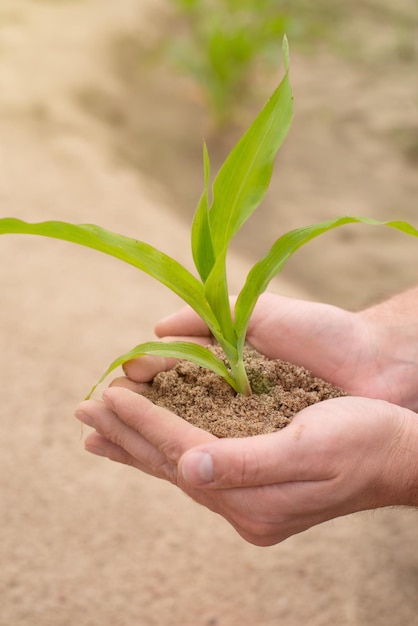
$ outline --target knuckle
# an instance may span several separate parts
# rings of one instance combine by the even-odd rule
[[[125,449],[124,440],[123,436],[121,434],[118,430],[113,428],[109,428],[109,429],[105,434],[106,438],[107,438],[113,443],[119,447],[123,449]]]
[[[255,486],[260,478],[260,463],[257,455],[253,447],[250,447],[245,447],[242,451],[240,462],[238,469],[238,476],[239,484],[244,486],[250,484]]]
[[[104,437],[115,445],[122,449],[125,449],[123,433],[116,423],[112,419],[108,420],[103,420],[100,425],[96,430]]]
[[[257,453],[251,443],[237,447],[234,442],[233,447],[223,450],[223,454],[217,458],[215,462],[216,482],[220,487],[248,487],[263,484],[262,475],[262,467]]]
[[[154,463],[152,467],[152,474],[155,476],[168,481],[174,484],[177,484],[177,467],[171,463],[165,460],[161,460]]]
[[[174,441],[164,441],[159,447],[161,452],[167,461],[171,464],[176,464],[181,456],[181,452],[178,444]]]

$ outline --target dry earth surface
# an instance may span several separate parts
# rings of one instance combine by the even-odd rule
[[[1,499],[0,510],[0,626],[138,626],[236,626],[385,626],[417,624],[418,558],[415,511],[391,510],[361,514],[324,524],[272,548],[262,549],[245,544],[221,519],[194,504],[169,485],[86,454],[72,410],[111,359],[151,335],[154,321],[179,306],[176,298],[133,269],[90,251],[35,238],[2,237],[0,243],[1,431],[0,472]],[[105,53],[114,35],[136,29],[145,39],[158,25],[159,3],[142,0],[87,0],[52,2],[1,0],[0,13],[0,213],[35,220],[54,218],[96,223],[147,240],[188,263],[188,226],[200,185],[200,152],[204,123],[201,107],[171,80],[146,73],[136,103],[140,170],[120,156],[127,129],[110,127],[80,104],[80,92],[118,93],[122,83]],[[297,109],[294,128],[282,156],[261,220],[239,239],[231,264],[231,284],[235,291],[249,262],[271,242],[270,233],[344,213],[417,220],[416,138],[418,125],[417,62],[372,64],[337,58],[324,51],[311,58],[295,54],[291,69]],[[348,229],[312,244],[296,258],[272,288],[286,294],[322,299],[351,308],[361,307],[418,281],[418,242],[389,231]],[[383,37],[378,21],[370,26]],[[372,44],[365,51],[373,58]]]

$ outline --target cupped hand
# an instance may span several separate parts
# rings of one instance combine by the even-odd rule
[[[353,397],[333,399],[309,407],[300,412],[286,428],[273,434],[239,439],[217,439],[162,408],[157,407],[133,391],[116,386],[104,391],[103,402],[92,400],[82,403],[75,415],[96,430],[86,438],[86,450],[134,467],[154,476],[171,481],[196,501],[222,516],[249,542],[262,546],[274,544],[319,523],[349,513],[388,505],[407,504],[412,481],[410,474],[411,460],[406,453],[416,415],[406,409],[382,401]]]
[[[277,358],[303,366],[314,374],[344,389],[351,394],[385,400],[412,408],[412,402],[403,391],[409,365],[392,358],[380,326],[374,323],[373,316],[350,312],[331,305],[294,299],[268,293],[260,298],[254,310],[247,332],[247,340],[256,350],[270,358]],[[205,324],[190,307],[185,308],[158,323],[155,329],[157,336],[169,340],[178,339],[194,341],[204,345],[212,342],[212,338]],[[125,364],[124,369],[129,381],[119,380],[115,383],[136,389],[132,381],[142,383],[152,379],[157,372],[173,367],[175,360],[156,357],[143,357]]]

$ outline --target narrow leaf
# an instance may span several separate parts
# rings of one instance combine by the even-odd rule
[[[222,334],[229,343],[236,347],[236,340],[229,299],[228,286],[226,271],[226,249],[222,253],[218,254],[216,261],[210,274],[205,283],[205,296],[216,318],[218,323],[222,330]]]
[[[346,216],[327,221],[314,225],[293,230],[285,234],[276,241],[267,255],[254,266],[248,274],[246,282],[237,299],[235,309],[235,331],[239,339],[238,350],[241,350],[244,343],[248,325],[254,307],[259,297],[267,288],[270,282],[283,268],[288,258],[299,248],[314,238],[332,229],[351,223],[360,223],[385,226],[396,229],[413,236],[418,237],[418,230],[406,222],[402,221],[394,221],[382,222],[367,218]]]
[[[288,70],[288,47],[286,39],[283,44],[286,72],[280,84],[250,127],[228,156],[215,180],[213,188],[213,202],[209,215],[212,238],[215,254],[219,253],[228,246],[231,239],[259,205],[268,187],[272,174],[274,159],[288,132],[293,114],[293,102]]]
[[[286,35],[284,35],[282,44],[282,48],[284,63],[285,71],[288,72],[289,70],[289,63],[290,65],[289,58],[290,55],[289,50],[289,45],[288,40]]]
[[[210,230],[208,213],[209,209],[209,193],[210,171],[210,162],[206,144],[204,144],[203,152],[204,168],[204,190],[200,199],[193,221],[191,234],[192,252],[195,265],[203,282],[206,280],[215,262],[215,260]]]
[[[223,361],[214,355],[209,349],[199,345],[187,342],[166,342],[157,341],[153,342],[146,342],[138,345],[128,352],[114,360],[94,387],[92,388],[87,397],[89,399],[99,384],[104,381],[107,376],[118,367],[129,361],[144,355],[150,355],[167,357],[171,357],[188,360],[200,366],[208,369],[225,379],[228,384],[236,389],[236,384],[229,372]]]
[[[147,244],[109,231],[95,225],[87,224],[76,225],[64,222],[52,221],[31,224],[14,218],[0,219],[0,234],[29,234],[49,237],[76,243],[106,253],[134,266],[153,277],[169,288],[193,308],[207,324],[212,332],[217,336],[220,332],[216,319],[205,299],[203,285],[186,269],[175,260]]]
[[[216,260],[209,275],[205,279],[205,295],[228,341],[236,347],[237,339],[233,329],[228,293],[226,265],[226,254],[231,239],[259,205],[268,187],[271,178],[275,156],[285,138],[291,123],[293,106],[288,73],[288,53],[287,42],[283,42],[286,73],[282,81],[256,119],[229,155],[218,173],[213,186],[213,202],[209,212],[209,226],[214,253]]]

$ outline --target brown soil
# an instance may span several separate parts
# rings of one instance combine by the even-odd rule
[[[179,361],[173,369],[158,374],[149,388],[143,391],[144,395],[155,403],[172,411],[194,425],[206,430],[218,437],[240,437],[274,432],[288,425],[295,414],[310,405],[328,399],[348,395],[345,391],[330,384],[322,379],[315,377],[306,369],[287,362],[269,359],[250,349],[246,349],[244,359],[253,394],[249,397],[238,394],[219,376],[195,364],[185,361]],[[223,356],[219,348],[212,348],[218,356]]]

